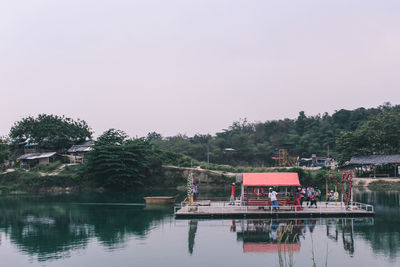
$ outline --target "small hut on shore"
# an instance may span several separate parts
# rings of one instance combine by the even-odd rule
[[[18,160],[16,161],[20,162],[20,167],[25,169],[29,169],[37,165],[38,164],[45,164],[53,162],[57,160],[57,153],[55,152],[47,152],[45,153],[33,153],[25,154],[16,159]]]
[[[352,157],[349,162],[346,163],[346,167],[349,167],[354,169],[358,177],[398,177],[400,172],[400,154],[395,154],[393,155],[380,155],[358,156]]]
[[[94,144],[95,143],[91,140],[88,141],[85,141],[85,142],[79,145],[74,145],[70,148],[67,151],[67,155],[69,159],[70,163],[83,163],[86,158],[86,154],[94,149],[92,147]]]

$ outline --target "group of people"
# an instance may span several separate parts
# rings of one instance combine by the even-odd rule
[[[317,201],[321,199],[321,192],[319,188],[317,187],[308,186],[307,188],[305,187],[298,188],[297,197],[297,204],[300,205],[301,208],[303,208],[303,202],[305,201],[309,202],[307,203],[307,207],[309,207],[315,206],[316,209],[317,207]]]
[[[306,201],[309,208],[313,207],[317,208],[317,203],[321,198],[321,190],[317,187],[310,186],[306,187],[299,187],[297,191],[296,202],[297,206],[301,209],[303,208],[303,202]],[[279,208],[277,197],[277,193],[271,186],[267,194],[271,202],[272,209],[276,212]],[[235,183],[232,183],[231,188],[230,205],[234,205],[235,199],[235,195],[236,187]],[[196,201],[198,192],[197,185],[195,181],[193,181],[193,200]],[[334,199],[333,191],[328,193],[330,199]]]
[[[333,190],[329,191],[327,193],[327,201],[331,201],[338,200],[338,192],[334,192]]]

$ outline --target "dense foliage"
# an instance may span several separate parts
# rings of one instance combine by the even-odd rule
[[[74,144],[83,142],[87,139],[91,138],[92,134],[91,130],[86,122],[78,119],[77,121],[63,116],[41,114],[35,118],[30,116],[22,119],[14,124],[11,129],[9,135],[15,145],[16,144],[28,141],[31,143],[37,144],[40,148],[46,149],[61,150],[68,148]]]
[[[381,112],[376,115],[371,117],[368,121],[363,124],[354,131],[350,131],[342,132],[337,140],[338,148],[341,152],[344,159],[348,159],[351,155],[368,155],[376,153],[379,154],[396,154],[400,153],[400,106],[392,108],[386,106],[382,108]]]
[[[110,145],[122,145],[127,141],[128,137],[128,135],[124,132],[123,131],[111,128],[103,133],[101,136],[99,136],[95,143],[97,146]]]
[[[150,142],[144,139],[127,139],[127,135],[123,132],[115,129],[110,129],[100,136],[93,149],[89,154],[86,169],[88,176],[97,183],[105,187],[116,188],[129,188],[141,185],[150,184],[152,179],[161,175],[161,162],[154,150]]]
[[[7,145],[6,141],[0,138],[0,165],[9,158],[10,154],[9,146]]]
[[[227,164],[235,166],[274,166],[275,162],[273,158],[280,148],[286,148],[292,156],[309,157],[313,154],[320,156],[332,156],[342,161],[348,160],[352,155],[379,153],[400,153],[399,105],[392,106],[388,103],[377,108],[348,110],[342,109],[330,115],[326,112],[322,115],[307,116],[302,110],[296,119],[288,119],[251,123],[246,120],[236,121],[227,129],[213,135],[196,135],[192,137],[181,135],[164,138],[159,134],[153,132],[148,135],[147,139],[153,143],[157,148],[178,153],[182,153],[199,161],[207,161],[207,155],[210,162],[218,164]]]
[[[236,121],[227,129],[214,135],[197,135],[190,137],[179,135],[165,138],[155,132],[149,133],[146,138],[129,139],[127,134],[119,130],[111,129],[103,133],[96,141],[92,151],[88,155],[88,161],[81,176],[88,178],[88,183],[111,188],[125,189],[141,185],[163,184],[163,174],[162,165],[170,165],[187,167],[199,165],[203,168],[231,172],[254,172],[283,171],[264,168],[275,165],[274,158],[279,148],[286,148],[293,156],[310,157],[313,153],[322,156],[330,155],[344,162],[354,155],[383,154],[391,154],[400,153],[400,105],[393,106],[386,104],[377,108],[349,110],[340,110],[330,115],[326,113],[322,115],[307,116],[302,110],[296,119],[288,119],[251,123],[246,120]],[[25,141],[36,143],[41,148],[62,150],[91,136],[91,131],[85,121],[74,121],[68,118],[51,115],[40,115],[36,118],[28,117],[18,122],[11,128],[10,137],[15,144]],[[289,170],[298,172],[302,183],[317,185],[323,184],[327,170],[309,172],[299,168]],[[8,145],[0,141],[0,163],[9,157]]]

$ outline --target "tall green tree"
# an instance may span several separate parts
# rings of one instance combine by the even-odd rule
[[[297,119],[295,124],[297,133],[298,133],[301,137],[306,129],[306,120],[307,118],[304,111],[300,111]]]
[[[371,118],[354,131],[345,131],[340,134],[337,140],[338,148],[341,152],[341,157],[342,161],[348,160],[352,156],[360,155],[383,154],[396,154],[400,153],[400,108],[393,108],[386,106],[382,106],[382,112],[376,115],[369,117]]]
[[[21,120],[16,122],[11,128],[9,136],[14,143],[24,142],[29,140],[29,142],[37,144],[40,148],[49,149],[60,150],[68,148],[74,144],[82,142],[92,137],[92,132],[87,123],[83,120],[75,120],[63,116],[40,114],[36,118],[31,116],[24,118]]]
[[[150,142],[143,138],[128,140],[124,132],[115,129],[111,129],[102,134],[93,147],[93,149],[89,154],[86,169],[88,176],[100,185],[111,188],[129,188],[152,183],[153,179],[158,178],[161,174],[161,161],[155,152]]]
[[[99,136],[95,143],[97,146],[112,145],[121,145],[125,144],[128,139],[128,135],[123,131],[112,128],[103,133],[101,136]]]
[[[1,138],[0,139],[0,165],[4,163],[5,161],[9,159],[10,153],[9,147],[6,140]]]

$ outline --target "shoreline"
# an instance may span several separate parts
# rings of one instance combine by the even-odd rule
[[[236,173],[218,170],[203,169],[199,167],[191,167],[163,166],[164,173],[162,177],[158,177],[153,184],[138,186],[134,188],[106,188],[82,175],[81,170],[81,165],[71,165],[64,164],[43,170],[26,171],[18,169],[10,169],[0,174],[0,194],[55,193],[99,192],[112,192],[116,191],[121,192],[127,192],[133,190],[169,190],[186,191],[186,177],[192,172],[200,188],[206,190],[219,190],[229,188],[230,184],[236,180]],[[353,187],[362,190],[389,190],[400,191],[400,177],[382,178],[362,178],[358,177],[353,179]],[[321,177],[326,175],[322,170],[311,172],[304,172],[305,177],[305,181],[311,179],[320,183],[318,185],[322,187],[325,182]]]
[[[369,190],[373,190],[377,191],[381,190],[400,191],[400,178],[396,178],[390,177],[388,178],[353,178],[353,187],[360,189]]]

